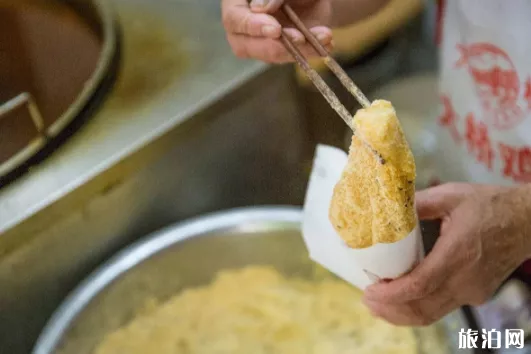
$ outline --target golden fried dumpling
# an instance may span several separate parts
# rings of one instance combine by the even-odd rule
[[[339,181],[335,187],[329,213],[330,220],[336,230],[350,248],[364,248],[379,243],[393,243],[405,238],[416,226],[416,216],[414,202],[416,170],[413,155],[406,140],[395,111],[391,103],[383,100],[376,100],[368,108],[359,110],[354,117],[355,131],[349,153],[348,162]]]

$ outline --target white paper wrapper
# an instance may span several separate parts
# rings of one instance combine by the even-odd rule
[[[333,147],[318,145],[305,201],[302,229],[304,240],[309,251],[310,258],[341,278],[363,290],[368,286],[382,279],[394,279],[410,271],[420,260],[424,254],[421,232],[419,225],[405,238],[398,242],[390,244],[377,244],[364,249],[351,249],[343,241],[333,227],[329,219],[329,209],[335,185],[339,180],[348,158],[346,152]]]

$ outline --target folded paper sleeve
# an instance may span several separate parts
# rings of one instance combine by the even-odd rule
[[[329,219],[329,207],[332,199],[334,187],[341,177],[343,170],[347,163],[347,154],[342,150],[320,144],[317,148],[312,171],[306,195],[302,228],[304,241],[309,252],[310,258],[344,280],[363,290],[368,286],[382,279],[395,279],[408,272],[421,260],[424,255],[421,231],[418,224],[408,236],[397,242],[388,244],[376,244],[370,247],[361,249],[353,249],[348,247],[334,229]]]

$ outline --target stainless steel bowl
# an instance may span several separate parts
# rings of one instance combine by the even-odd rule
[[[285,275],[311,276],[313,267],[307,256],[306,250],[300,234],[301,210],[297,208],[283,207],[240,209],[207,216],[167,228],[128,248],[104,265],[87,279],[69,296],[52,317],[37,342],[33,354],[63,353],[90,354],[104,336],[130,321],[149,297],[164,300],[187,287],[193,287],[210,282],[220,269],[238,268],[252,264],[272,265]],[[468,328],[464,318],[459,311],[448,316],[440,325],[452,354],[457,352],[457,335],[460,328]]]

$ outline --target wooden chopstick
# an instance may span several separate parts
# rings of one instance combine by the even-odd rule
[[[354,132],[353,121],[353,117],[340,101],[332,90],[321,77],[309,64],[303,55],[292,41],[288,35],[283,31],[281,36],[281,40],[286,48],[314,84],[330,105]]]
[[[319,55],[323,57],[325,63],[329,68],[338,78],[344,87],[354,96],[361,106],[365,108],[369,107],[371,103],[363,93],[351,79],[348,75],[332,57],[328,51],[323,47],[319,41],[300,19],[289,4],[284,4],[282,7],[282,11],[305,37]],[[310,67],[306,60],[303,58],[308,67]],[[317,85],[312,77],[309,78],[318,86]],[[304,68],[302,69],[308,74],[307,70]],[[296,50],[297,49],[294,45],[290,42]],[[311,69],[316,73],[315,70]]]
[[[340,101],[332,90],[315,70],[310,65],[304,56],[290,38],[283,28],[281,36],[281,40],[283,44],[316,87],[332,107],[350,128],[355,133],[355,128],[353,122],[353,117]],[[361,106],[365,108],[369,107],[371,103],[340,66],[330,55],[326,49],[320,44],[318,40],[308,29],[302,22],[290,6],[286,4],[282,8],[284,13],[304,35],[318,54],[323,57],[326,64],[338,78],[346,89],[357,99]],[[373,148],[369,143],[362,139],[362,142],[373,152],[375,156],[382,165],[387,162],[380,153]]]

